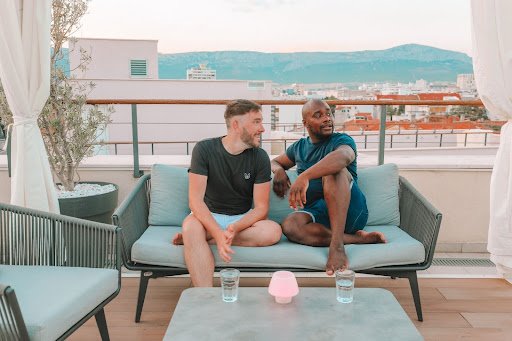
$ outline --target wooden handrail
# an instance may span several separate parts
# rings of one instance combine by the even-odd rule
[[[467,106],[483,106],[482,100],[451,100],[447,101],[439,100],[325,100],[330,105],[411,105],[446,106],[450,105]],[[224,105],[232,100],[224,99],[220,100],[204,99],[88,99],[86,103],[94,105],[115,104],[166,104],[185,105],[189,104],[196,105]],[[306,100],[252,100],[262,105],[302,105],[308,101]]]

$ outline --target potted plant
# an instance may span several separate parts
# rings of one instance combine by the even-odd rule
[[[75,80],[68,74],[74,70],[67,70],[67,66],[63,63],[65,51],[64,44],[72,40],[71,36],[78,28],[82,17],[86,14],[88,0],[52,0],[51,40],[52,44],[51,61],[50,94],[49,98],[39,117],[38,122],[47,152],[52,173],[57,181],[60,209],[62,214],[109,223],[111,222],[111,215],[117,204],[118,187],[112,184],[87,182],[78,184],[79,178],[77,171],[79,165],[84,158],[93,154],[94,144],[105,129],[110,120],[110,114],[114,111],[111,106],[103,110],[96,106],[90,106],[86,104],[87,96],[94,87],[93,83],[83,83]],[[3,93],[0,88],[0,121],[7,125],[13,121]],[[85,50],[80,50],[81,64],[77,67],[84,71],[90,61],[90,56]]]

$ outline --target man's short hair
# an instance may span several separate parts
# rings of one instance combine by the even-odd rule
[[[232,101],[227,104],[224,116],[228,129],[230,126],[230,119],[235,116],[239,116],[244,115],[252,111],[261,111],[261,105],[249,100],[242,99],[238,99]]]
[[[318,104],[325,104],[326,102],[320,99],[310,99],[303,105],[302,110],[302,118],[304,119],[306,118],[308,113],[310,112],[313,105]]]

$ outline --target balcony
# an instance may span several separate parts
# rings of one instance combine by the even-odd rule
[[[416,319],[413,301],[406,280],[359,275],[356,281],[356,287],[375,287],[386,288],[393,293],[426,340],[451,340],[459,338],[499,340],[511,338],[512,332],[508,326],[512,320],[512,285],[504,279],[500,279],[493,266],[463,266],[465,257],[470,263],[476,259],[487,259],[486,249],[489,214],[489,183],[496,149],[494,145],[438,147],[400,148],[396,135],[406,136],[403,130],[399,132],[380,126],[380,136],[370,148],[360,148],[359,153],[359,167],[368,167],[384,162],[393,162],[399,166],[400,174],[406,178],[445,215],[437,245],[436,265],[419,274],[425,321],[420,323]],[[124,271],[121,294],[105,309],[112,340],[160,340],[164,335],[181,292],[192,285],[188,276],[179,276],[151,281],[141,322],[133,323],[138,287],[138,273]],[[181,155],[165,155],[156,153],[146,146],[152,143],[156,146],[160,142],[144,140],[144,144],[134,139],[125,143],[125,155],[97,155],[85,160],[79,169],[82,180],[114,182],[119,185],[119,201],[123,200],[135,184],[139,171],[148,172],[155,162],[187,167],[191,157],[182,149]],[[220,105],[226,101],[160,101],[154,100],[144,103],[139,100],[92,100],[93,104],[118,103],[126,106],[134,103],[149,105]],[[9,202],[10,190],[6,155],[0,155],[0,202]],[[333,279],[317,273],[303,273],[298,285],[334,287]],[[241,281],[241,286],[267,286],[270,279],[270,273],[245,273]],[[101,339],[93,319],[71,336],[71,340]],[[266,147],[271,151],[282,151],[285,141],[269,139]],[[388,101],[383,103],[372,101],[371,105],[396,105]],[[264,102],[267,112],[272,102]],[[115,148],[111,144],[109,152],[115,154]],[[190,139],[190,151],[196,140]],[[222,117],[216,117],[211,119],[222,122]],[[183,129],[182,125],[175,125],[174,129]],[[468,140],[467,135],[457,140]],[[141,122],[134,127],[140,130]],[[359,145],[366,142],[361,138]],[[286,105],[299,103],[280,103]],[[140,118],[144,111],[139,111]],[[131,119],[124,117],[125,122]]]

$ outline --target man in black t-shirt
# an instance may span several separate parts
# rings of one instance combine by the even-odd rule
[[[268,214],[271,176],[270,160],[266,152],[260,148],[261,135],[265,130],[262,124],[261,106],[249,100],[236,100],[228,103],[224,115],[228,131],[226,136],[200,141],[193,150],[189,175],[189,205],[192,212],[183,222],[183,230],[174,237],[173,243],[177,245],[184,244],[184,256],[194,287],[213,287],[214,257],[208,244],[215,244],[219,255],[223,261],[230,262],[233,251],[230,245],[243,246],[267,246],[277,243],[281,236],[281,227],[275,222],[266,219]]]

